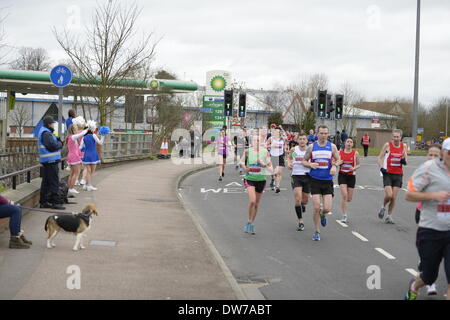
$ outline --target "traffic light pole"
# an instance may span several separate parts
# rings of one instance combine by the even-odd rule
[[[415,149],[415,146],[417,134],[417,124],[418,102],[418,97],[419,75],[419,59],[420,37],[420,14],[421,0],[417,0],[417,8],[416,31],[416,37],[415,60],[415,67],[414,90],[414,97],[412,117],[412,135],[413,141],[411,149]]]

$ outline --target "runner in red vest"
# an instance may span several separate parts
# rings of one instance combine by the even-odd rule
[[[370,143],[370,138],[367,133],[365,133],[361,140],[361,143],[364,149],[364,157],[367,157],[368,155],[368,151]]]
[[[338,182],[341,192],[341,203],[342,215],[341,222],[347,223],[348,218],[347,214],[348,206],[348,202],[352,202],[353,193],[356,182],[355,172],[360,166],[360,156],[358,151],[354,150],[353,147],[354,143],[352,138],[347,138],[344,145],[344,149],[339,150],[341,159],[340,164],[340,169],[338,177]]]
[[[395,205],[397,195],[400,188],[402,188],[403,166],[407,164],[407,154],[403,144],[401,141],[402,137],[402,131],[399,129],[394,129],[392,135],[392,141],[386,143],[383,147],[377,159],[378,165],[383,176],[383,183],[385,191],[385,195],[383,205],[378,213],[378,217],[382,220],[385,216],[386,210],[386,206],[389,202],[388,213],[385,219],[385,223],[394,223],[391,216]]]

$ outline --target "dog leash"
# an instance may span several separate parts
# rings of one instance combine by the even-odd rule
[[[68,214],[74,214],[74,212],[55,211],[45,210],[36,208],[20,206],[23,209],[28,209],[26,210],[41,212],[46,213],[57,214],[55,213]]]

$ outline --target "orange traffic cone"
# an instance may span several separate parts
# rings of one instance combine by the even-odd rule
[[[163,159],[165,159],[169,158],[168,142],[166,138],[164,138],[161,144],[160,153],[158,154],[158,158]]]

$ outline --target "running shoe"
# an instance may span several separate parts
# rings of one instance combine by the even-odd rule
[[[253,236],[255,233],[255,227],[253,223],[250,223],[249,231]]]
[[[305,227],[303,223],[299,223],[297,229],[297,231],[304,231]]]
[[[321,214],[320,216],[321,220],[321,225],[324,227],[326,227],[327,223],[327,218],[325,214]]]
[[[427,294],[428,296],[432,296],[437,295],[437,292],[435,284],[433,284],[429,286],[427,284]]]
[[[239,165],[236,165],[235,168],[237,171],[239,169]]]
[[[245,233],[249,233],[250,231],[250,222],[246,222],[244,226],[244,231]]]
[[[383,207],[384,208],[381,208],[378,214],[379,219],[383,219],[385,215],[386,211],[387,210]]]
[[[411,289],[412,284],[415,280],[416,279],[411,279],[408,286],[408,290],[404,298],[404,300],[416,300],[418,293],[413,292]]]
[[[222,181],[222,176],[219,176],[218,181]]]
[[[385,221],[386,224],[394,224],[394,222],[391,216],[387,215],[389,216],[386,216]]]
[[[222,177],[224,177],[224,172],[222,172]]]
[[[275,193],[280,193],[280,188],[278,187],[276,187],[276,189]]]
[[[320,241],[320,232],[315,232],[312,238],[313,241]]]
[[[347,223],[348,219],[348,216],[347,215],[343,215],[341,219],[342,224],[343,223]]]

